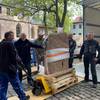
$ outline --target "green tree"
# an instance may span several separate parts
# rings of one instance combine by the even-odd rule
[[[74,4],[79,1],[81,0],[3,0],[3,3],[9,5],[9,7],[13,8],[12,9],[13,15],[19,15],[17,14],[24,16],[22,17],[27,16],[32,16],[30,17],[35,18],[39,20],[43,19],[42,20],[45,26],[50,25],[57,27],[61,27],[65,28],[65,24],[66,25],[70,26],[71,22],[70,16],[72,12],[73,13],[72,11],[68,11],[68,5],[69,7],[72,3]]]

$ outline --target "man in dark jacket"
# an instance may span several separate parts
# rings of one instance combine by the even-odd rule
[[[87,40],[84,41],[80,51],[80,57],[79,55],[80,59],[82,59],[82,55],[84,55],[84,60],[85,74],[85,79],[84,77],[85,82],[88,82],[89,80],[89,63],[91,66],[91,70],[93,83],[93,87],[96,88],[97,84],[97,80],[96,69],[96,62],[97,60],[96,55],[96,51],[98,51],[98,55],[100,53],[99,49],[99,45],[97,41],[93,39],[95,38],[94,37],[93,33],[88,33],[87,36]]]
[[[15,48],[12,42],[13,36],[13,32],[10,31],[5,33],[5,38],[0,44],[0,100],[7,100],[6,95],[7,94],[8,82],[10,82],[13,87],[15,91],[18,95],[18,96],[20,99],[21,100],[27,100],[26,96],[24,92],[20,83],[17,71],[18,68],[17,67],[16,55],[17,55]]]
[[[69,42],[68,40],[69,44],[69,68],[72,68],[73,66],[74,53],[76,46],[76,42],[77,41],[73,40],[73,35],[71,33],[68,37]]]
[[[25,66],[25,67],[28,72],[28,76],[30,77],[27,77],[28,82],[31,86],[32,79],[31,81],[31,63],[30,65],[31,58],[30,49],[31,47],[36,48],[40,48],[44,49],[40,46],[36,45],[32,43],[26,38],[26,34],[24,33],[23,32],[20,36],[20,39],[19,40],[15,42],[15,46],[17,50],[18,54],[20,57],[22,61]],[[21,82],[22,80],[22,71],[20,68],[19,72],[19,76]]]

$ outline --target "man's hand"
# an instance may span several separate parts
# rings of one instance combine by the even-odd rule
[[[98,60],[98,58],[94,58],[94,61],[97,62]]]

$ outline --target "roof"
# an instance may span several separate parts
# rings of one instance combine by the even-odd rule
[[[75,18],[74,23],[82,23],[83,22],[83,18],[80,16],[79,16]]]
[[[82,0],[81,4],[87,7],[88,7],[100,10],[100,0]]]

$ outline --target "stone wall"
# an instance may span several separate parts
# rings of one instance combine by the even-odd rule
[[[26,17],[22,19],[18,19],[18,17],[16,16],[7,15],[7,8],[3,6],[2,7],[2,13],[0,13],[0,39],[3,39],[4,35],[5,32],[9,31],[13,31],[14,33],[15,39],[16,37],[16,25],[19,23],[21,26],[21,33],[26,33],[28,36],[28,38],[31,38],[31,30],[32,24],[28,23],[28,18]]]
[[[5,32],[9,31],[13,31],[14,33],[15,39],[16,37],[16,25],[19,23],[20,23],[21,27],[21,32],[24,33],[25,33],[29,36],[27,37],[32,37],[30,35],[31,33],[31,26],[33,25],[26,23],[21,22],[17,22],[8,20],[0,20],[0,28],[1,40],[3,37]],[[29,32],[30,34],[28,34]]]

